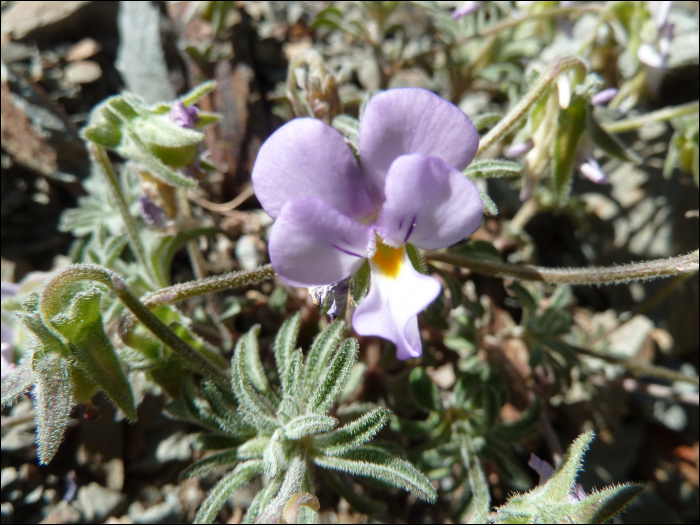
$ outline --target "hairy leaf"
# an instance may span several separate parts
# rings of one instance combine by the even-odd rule
[[[314,463],[319,467],[346,472],[350,474],[367,477],[381,481],[410,492],[418,498],[433,503],[436,499],[437,495],[435,490],[425,476],[409,463],[391,454],[380,448],[365,445],[365,446],[349,451],[340,456],[328,456],[322,455],[314,456]]]
[[[237,462],[239,458],[235,449],[231,450],[227,450],[213,454],[196,462],[181,472],[180,477],[181,481],[189,478],[201,476],[216,468],[222,467]]]
[[[307,356],[304,371],[303,399],[307,399],[311,395],[318,384],[319,379],[327,363],[340,343],[345,325],[344,321],[340,320],[336,320],[323,330],[315,339]]]
[[[278,375],[282,382],[287,373],[287,368],[293,352],[295,348],[297,339],[301,324],[301,314],[297,312],[284,322],[277,334],[274,344],[274,353],[278,371]]]
[[[235,470],[220,480],[210,491],[205,500],[200,507],[194,521],[196,523],[212,523],[226,500],[234,493],[241,488],[247,485],[254,476],[263,472],[262,461],[258,460],[251,460],[238,465]]]
[[[383,513],[386,509],[386,503],[380,500],[376,500],[364,497],[351,487],[350,487],[339,477],[343,474],[337,474],[329,470],[323,469],[321,471],[325,479],[334,491],[347,500],[354,509],[361,513],[370,515]]]
[[[318,436],[314,441],[314,447],[318,449],[324,454],[330,456],[341,455],[350,450],[358,447],[369,441],[384,427],[390,416],[390,411],[383,407],[376,409],[345,425],[339,429],[322,436]]]
[[[342,390],[347,379],[350,371],[357,358],[358,344],[355,339],[348,339],[342,345],[320,378],[319,383],[314,392],[308,405],[308,413],[324,414],[333,403]]]
[[[246,421],[260,430],[267,432],[274,432],[278,427],[278,423],[274,417],[274,411],[257,393],[250,382],[249,365],[241,356],[245,351],[245,345],[241,344],[237,352],[235,350],[232,362],[232,384],[234,392],[239,402],[239,407],[240,413]]]
[[[420,407],[428,411],[440,411],[442,408],[438,389],[430,377],[422,367],[416,367],[410,372],[409,381],[410,391],[413,398]]]
[[[287,438],[291,440],[297,440],[307,436],[327,432],[333,429],[338,424],[338,420],[332,417],[315,414],[300,416],[288,422],[284,427],[284,431]]]
[[[30,389],[34,381],[31,365],[32,359],[30,355],[21,359],[17,367],[10,371],[2,380],[2,407],[10,406],[25,392]]]

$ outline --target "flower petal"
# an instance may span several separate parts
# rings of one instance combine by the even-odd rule
[[[270,136],[260,149],[252,173],[252,179],[256,196],[265,210],[273,219],[277,217],[285,203],[289,200],[307,196],[320,197],[341,213],[359,221],[376,212],[365,189],[362,173],[352,152],[338,131],[318,120],[309,118],[301,118],[290,121]]]
[[[405,248],[401,247],[400,269],[395,276],[386,274],[374,261],[370,259],[371,275],[371,287],[367,296],[354,312],[352,326],[359,335],[372,335],[391,340],[397,347],[397,358],[403,360],[420,356],[422,352],[422,346],[418,329],[417,314],[428,306],[440,293],[441,285],[436,279],[417,273],[407,256]]]
[[[437,157],[459,170],[465,168],[474,157],[478,149],[479,135],[469,119],[459,108],[427,90],[419,88],[396,88],[377,94],[369,102],[361,118],[359,137],[360,156],[368,192],[376,206],[382,206],[384,182],[390,167],[396,158],[402,155],[415,153]]]
[[[355,273],[360,267],[367,256],[367,247],[374,234],[371,228],[348,218],[319,197],[302,197],[286,202],[271,230],[269,245],[270,259],[275,270],[283,281],[293,286],[312,287],[335,283]]]
[[[401,156],[392,165],[386,180],[384,204],[377,220],[377,228],[382,238],[390,244],[397,246],[409,242],[421,248],[432,249],[442,248],[458,242],[473,233],[481,223],[483,211],[483,203],[475,185],[460,172],[438,158],[414,154]]]

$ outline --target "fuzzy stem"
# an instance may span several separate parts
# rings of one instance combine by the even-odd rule
[[[645,114],[640,116],[604,124],[603,127],[610,133],[622,133],[635,130],[649,123],[667,121],[682,116],[699,112],[699,101],[696,101],[678,106],[665,108]]]
[[[275,274],[271,264],[267,264],[250,271],[231,272],[199,280],[182,283],[158,290],[144,297],[142,303],[150,309],[163,304],[173,303],[197,296],[255,284],[273,278]]]
[[[113,199],[116,204],[124,222],[128,239],[133,252],[141,265],[147,272],[153,283],[157,282],[151,267],[147,262],[145,251],[140,239],[138,227],[134,219],[129,212],[127,204],[121,189],[117,175],[105,149],[101,146],[92,142],[88,142],[88,149],[94,162],[99,168],[99,170],[103,175]]]
[[[532,106],[540,99],[562,71],[569,69],[579,69],[585,72],[587,68],[584,62],[580,59],[576,57],[564,57],[551,63],[547,69],[522,99],[512,107],[506,116],[480,140],[479,148],[476,157],[478,157],[491,147],[500,139],[516,124],[524,117],[525,117]]]
[[[697,250],[686,255],[618,266],[606,267],[576,268],[549,268],[525,265],[515,265],[503,262],[467,257],[450,253],[428,250],[424,250],[423,255],[427,260],[440,261],[456,266],[467,268],[476,272],[496,277],[545,282],[555,284],[599,285],[604,284],[617,284],[628,283],[632,281],[667,277],[699,270],[699,251]]]
[[[74,264],[55,274],[47,282],[41,294],[40,305],[40,313],[45,324],[51,326],[50,319],[61,310],[63,303],[62,297],[66,286],[72,283],[80,281],[95,281],[105,285],[112,290],[140,322],[144,324],[156,337],[181,357],[190,363],[198,371],[204,375],[210,377],[218,384],[228,388],[230,379],[219,368],[181,339],[137,298],[118,274],[111,270],[94,264]]]

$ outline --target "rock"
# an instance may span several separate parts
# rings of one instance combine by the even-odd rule
[[[4,490],[10,484],[17,480],[18,476],[18,472],[16,468],[10,466],[10,467],[3,468],[0,472],[0,490]]]
[[[76,523],[81,520],[81,513],[76,509],[74,505],[62,499],[59,503],[48,512],[41,522],[43,524],[61,524]]]
[[[70,63],[64,68],[64,73],[66,81],[71,84],[87,84],[93,82],[101,77],[102,71],[98,63],[93,61],[85,60]]]
[[[77,503],[82,513],[84,520],[88,522],[102,522],[108,516],[115,515],[120,512],[120,508],[126,504],[127,498],[125,494],[105,488],[92,481],[89,485],[81,487],[78,491]]]
[[[72,62],[85,60],[97,54],[102,48],[100,44],[95,40],[91,38],[84,38],[68,50],[64,56],[64,59],[68,62]]]
[[[239,263],[244,270],[252,270],[258,267],[261,263],[261,258],[260,253],[256,245],[254,237],[250,235],[243,235],[238,240],[236,244],[235,253],[237,259]]]
[[[166,492],[163,502],[151,506],[147,508],[139,501],[138,501],[129,506],[128,517],[135,523],[173,523],[180,520],[182,513],[182,508],[178,499],[176,492]]]
[[[192,449],[187,435],[182,432],[176,432],[159,443],[155,455],[159,463],[163,463],[169,461],[186,461],[190,459],[192,455]]]

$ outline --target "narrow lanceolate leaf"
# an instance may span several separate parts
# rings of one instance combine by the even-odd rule
[[[135,421],[137,416],[132,390],[111,342],[104,329],[100,310],[102,293],[97,289],[92,288],[78,294],[73,299],[69,313],[62,313],[53,318],[52,323],[56,330],[67,338],[71,350],[79,365],[99,387],[103,389],[114,403],[118,406],[131,421]]]
[[[580,138],[586,129],[587,102],[583,96],[574,96],[568,108],[559,110],[558,127],[552,150],[552,172],[554,180],[554,188],[559,202],[562,206],[568,201],[576,154]]]
[[[64,436],[65,430],[68,423],[71,409],[73,403],[71,366],[67,358],[54,353],[49,353],[44,355],[35,355],[33,367],[34,368],[35,386],[34,390],[37,430],[38,455],[40,464],[48,464],[53,457]]]
[[[297,440],[309,435],[313,435],[330,431],[338,424],[338,420],[333,417],[315,414],[311,414],[298,417],[290,421],[283,427],[286,437],[291,440]]]
[[[337,320],[324,329],[315,339],[308,353],[304,370],[303,395],[303,399],[308,399],[318,384],[319,378],[341,340],[345,324],[342,320]]]
[[[260,512],[257,521],[263,523],[278,523],[283,512],[285,505],[293,496],[301,491],[302,482],[306,473],[306,465],[304,460],[297,456],[292,459],[286,473],[281,487],[274,499]],[[291,521],[285,520],[284,523],[298,523],[298,520]]]
[[[226,500],[234,493],[241,488],[247,485],[254,476],[262,473],[262,461],[258,460],[253,460],[242,463],[237,466],[235,470],[226,476],[214,486],[201,506],[194,520],[195,523],[212,523]]]
[[[594,144],[611,156],[623,160],[639,164],[643,161],[637,154],[631,151],[627,150],[617,138],[606,131],[594,118],[592,108],[589,107],[587,114],[587,129],[590,137]]]
[[[575,490],[576,479],[583,463],[583,457],[595,436],[594,432],[588,431],[578,437],[568,449],[561,463],[552,478],[548,481],[543,490],[542,497],[553,501],[562,501],[566,498],[568,494]]]
[[[216,88],[216,81],[210,80],[199,85],[195,87],[180,98],[184,105],[188,107],[193,105],[206,95],[212,91]]]
[[[355,152],[359,152],[359,121],[353,117],[343,114],[342,114],[335,117],[332,122],[332,127],[340,132],[345,140],[352,148]]]
[[[382,449],[365,445],[365,446],[349,451],[340,456],[331,456],[319,455],[314,457],[314,463],[322,468],[341,471],[351,474],[376,479],[410,492],[418,498],[431,503],[435,501],[437,496],[436,491],[425,476],[409,463],[388,453]]]
[[[245,344],[245,351],[242,356],[248,364],[247,368],[250,373],[250,380],[253,385],[260,393],[267,394],[271,389],[261,361],[258,340],[258,336],[260,332],[260,325],[254,325],[246,334],[242,336],[239,342]]]
[[[281,443],[282,435],[281,429],[277,429],[271,438],[263,454],[263,466],[265,474],[274,479],[280,471],[284,469],[286,461],[283,448]]]
[[[489,216],[495,217],[498,216],[498,208],[494,201],[491,198],[485,191],[479,190],[480,198],[482,199],[483,207],[483,213]]]
[[[384,427],[390,416],[390,411],[386,408],[382,407],[372,411],[334,431],[318,437],[314,440],[314,447],[323,454],[329,456],[334,456],[341,455],[350,450],[358,447],[369,441]]]
[[[252,459],[262,459],[264,453],[268,446],[270,441],[270,437],[264,436],[257,436],[249,440],[237,448],[237,453],[239,460]]]
[[[255,497],[244,517],[242,523],[252,524],[256,522],[257,518],[270,503],[278,491],[282,484],[282,476],[275,479],[272,479],[268,485],[259,492]]]
[[[180,480],[190,479],[189,478],[201,476],[216,468],[228,465],[237,462],[239,458],[235,449],[227,450],[213,454],[196,462],[180,473]]]
[[[274,351],[279,377],[282,378],[286,376],[287,368],[293,352],[295,348],[298,335],[301,324],[301,315],[298,311],[288,319],[282,326],[278,332],[274,344]]]
[[[463,171],[464,175],[473,180],[487,178],[515,177],[519,176],[522,170],[522,166],[518,162],[502,159],[475,160]]]
[[[301,349],[298,349],[291,353],[288,363],[287,372],[284,377],[281,378],[283,395],[293,400],[300,401],[301,392],[303,355]]]
[[[319,379],[319,383],[314,391],[308,406],[308,413],[324,414],[333,403],[338,395],[342,390],[346,380],[357,357],[358,345],[356,339],[347,339],[337,352],[333,359]]]
[[[419,406],[427,411],[438,411],[442,408],[438,389],[430,377],[422,367],[416,367],[410,372],[409,381],[410,391],[413,398]]]
[[[598,492],[594,492],[582,500],[576,507],[575,515],[579,523],[595,523],[599,524],[606,523],[620,513],[642,493],[646,490],[646,486],[639,484],[626,484],[615,487],[608,487]]]
[[[2,381],[2,408],[11,405],[25,392],[31,387],[34,381],[31,366],[32,358],[29,356],[22,359],[19,364],[14,370],[10,371],[6,377]]]
[[[245,345],[241,344],[239,351],[235,352],[232,362],[232,381],[234,392],[239,402],[239,407],[240,413],[247,422],[259,429],[268,432],[273,432],[278,428],[278,424],[274,417],[272,408],[262,399],[259,396],[253,387],[249,377],[248,369],[242,355],[245,351]]]
[[[470,442],[465,438],[461,442],[460,452],[464,466],[467,472],[472,498],[466,509],[465,517],[468,523],[488,523],[488,515],[491,503],[489,490],[481,464],[478,458],[472,449]]]

